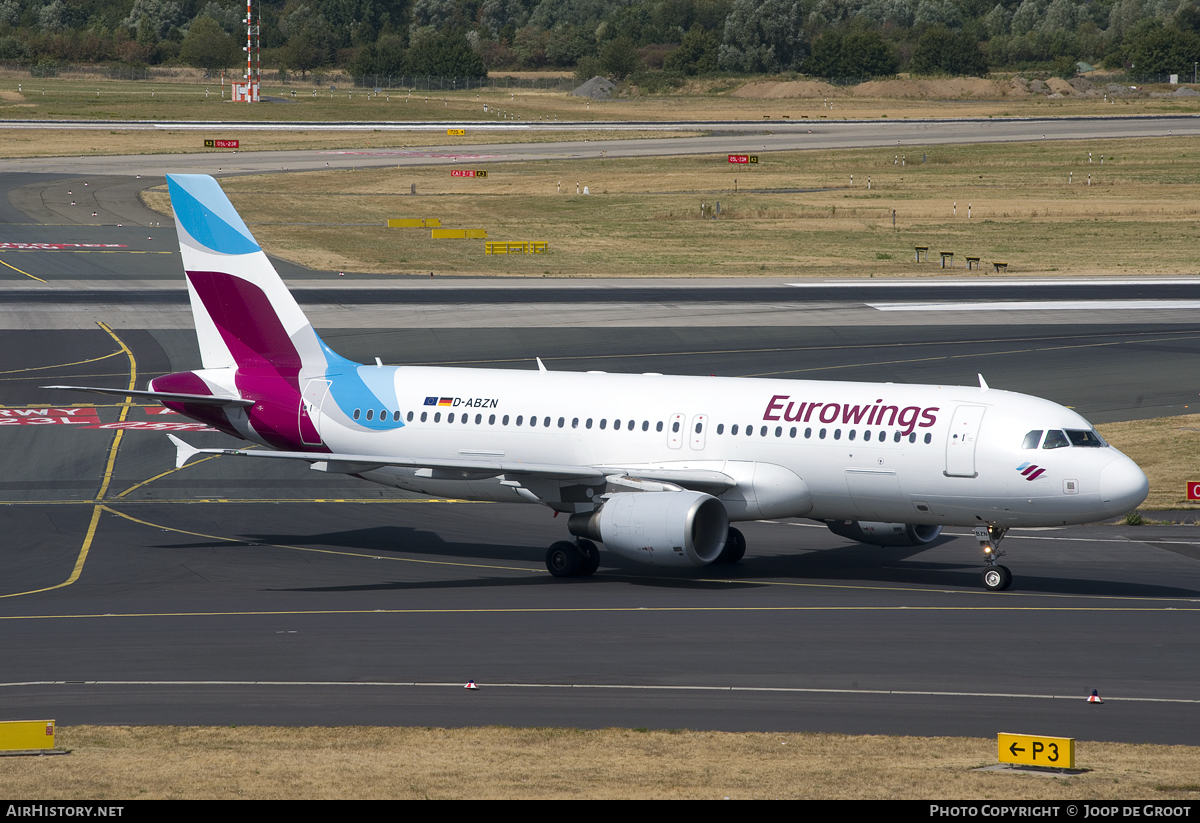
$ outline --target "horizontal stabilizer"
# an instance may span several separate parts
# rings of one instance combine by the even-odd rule
[[[176,462],[176,469],[182,468],[190,458],[199,452],[200,450],[190,445],[173,435],[167,434],[168,437],[175,446],[177,451]]]
[[[129,396],[137,398],[162,402],[171,402],[223,406],[237,406],[246,407],[254,405],[255,401],[236,397],[228,397],[181,393],[132,390],[75,386],[42,386],[41,389],[83,391],[118,396]]]

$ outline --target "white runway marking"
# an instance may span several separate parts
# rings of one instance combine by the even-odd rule
[[[786,284],[798,288],[827,288],[831,287],[864,288],[906,288],[936,286],[975,287],[1010,286],[1026,285],[1031,286],[1092,286],[1190,284],[1194,279],[1189,277],[1129,278],[1116,277],[1083,279],[1084,278],[1036,278],[951,278],[904,280],[872,279],[868,281],[858,280],[829,280]]]
[[[788,694],[844,694],[1027,699],[1085,701],[1086,695],[1073,694],[1069,695],[1017,693],[991,693],[936,691],[732,686],[649,685],[637,684],[557,684],[535,683],[485,683],[475,681],[481,690],[489,688],[528,689],[584,689],[637,691],[750,692]],[[465,684],[460,682],[274,681],[197,681],[191,680],[169,681],[33,681],[0,683],[0,688],[68,685],[107,686],[225,687],[231,686],[294,687],[402,687],[463,689]],[[1111,701],[1198,704],[1200,699],[1145,697],[1116,697],[1105,694],[1103,698],[1106,703]]]
[[[883,312],[982,311],[990,312],[1001,311],[1104,311],[1200,309],[1200,300],[1075,300],[1067,301],[960,302],[946,303],[868,303],[869,307]]]

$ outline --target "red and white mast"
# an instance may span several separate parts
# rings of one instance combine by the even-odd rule
[[[247,59],[244,77],[244,85],[239,89],[235,88],[234,101],[259,102],[259,96],[261,65],[261,56],[259,32],[261,21],[256,25],[253,15],[252,0],[247,0],[246,15],[243,21],[246,27],[246,45],[244,49]],[[257,55],[258,61],[257,68],[254,61]]]

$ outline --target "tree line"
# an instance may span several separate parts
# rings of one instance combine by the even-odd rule
[[[334,68],[360,75],[483,77],[490,70],[573,69],[581,80],[599,74],[651,86],[709,74],[795,73],[831,79],[867,79],[905,71],[925,75],[984,75],[990,70],[1042,70],[1070,77],[1079,61],[1142,75],[1176,73],[1190,77],[1200,57],[1200,0],[437,0],[258,0],[254,7],[261,34],[263,66],[301,75]],[[0,0],[0,61],[46,67],[61,63],[194,66],[210,71],[234,69],[245,61],[245,4],[236,0]]]

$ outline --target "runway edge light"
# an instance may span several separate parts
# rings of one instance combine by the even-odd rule
[[[1060,769],[1075,769],[1075,738],[1064,738],[1039,735],[1028,735],[1005,733],[998,733],[998,761],[1004,763]]]
[[[1103,702],[1099,695],[1097,689],[1093,689],[1090,696],[1087,699],[1087,703],[1093,703],[1102,704]]]
[[[478,690],[477,686],[473,680],[469,680],[467,684],[463,687],[467,690]]]
[[[27,752],[38,753],[55,749],[55,720],[13,721],[0,721],[0,751],[11,752]]]

